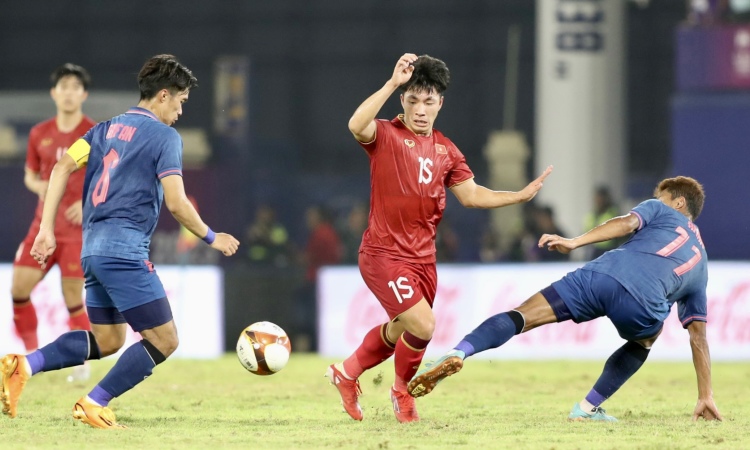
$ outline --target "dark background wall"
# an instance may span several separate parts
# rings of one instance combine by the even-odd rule
[[[485,179],[482,151],[488,132],[501,126],[507,28],[514,23],[522,26],[517,125],[534,145],[534,113],[535,2],[530,0],[424,1],[359,0],[220,1],[144,1],[116,2],[53,0],[5,3],[0,18],[0,90],[36,90],[46,88],[49,71],[66,60],[86,66],[94,76],[93,96],[97,89],[132,90],[137,100],[136,74],[144,60],[155,53],[175,53],[198,77],[202,86],[192,94],[180,125],[211,129],[213,61],[220,55],[247,55],[251,62],[250,107],[250,144],[240,149],[221,141],[214,141],[213,180],[220,195],[205,198],[198,183],[195,194],[212,205],[223,228],[239,234],[259,202],[275,203],[296,240],[304,240],[303,209],[312,202],[327,202],[334,207],[368,199],[368,161],[349,134],[345,123],[358,104],[387,80],[398,57],[405,52],[427,53],[445,60],[452,70],[453,81],[437,126],[455,141],[466,155],[480,183]],[[684,0],[653,1],[647,9],[628,5],[628,128],[630,191],[639,195],[669,168],[669,140],[668,99],[672,92],[673,28],[685,15]],[[486,222],[483,212],[462,210],[451,198],[446,217],[463,234],[461,259],[476,259],[478,228]],[[27,195],[0,199],[15,214],[26,215]],[[15,237],[25,232],[26,220],[4,218],[5,229]],[[380,116],[391,117],[400,111],[395,96],[385,107]],[[1,173],[3,180],[21,170],[21,161]],[[8,260],[13,248],[0,243],[0,259]]]

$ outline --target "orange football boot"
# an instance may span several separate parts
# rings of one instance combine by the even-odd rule
[[[1,366],[0,370],[2,374],[2,390],[0,393],[0,401],[3,407],[2,410],[3,414],[10,416],[10,418],[15,418],[17,414],[17,406],[22,392],[26,383],[31,376],[27,369],[26,356],[15,354],[7,354],[0,362]]]
[[[117,423],[114,412],[110,408],[97,405],[89,400],[87,397],[83,397],[73,406],[73,417],[83,423],[95,428],[104,429],[125,429],[126,427]]]

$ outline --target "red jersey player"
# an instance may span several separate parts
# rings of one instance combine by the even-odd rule
[[[464,207],[495,208],[528,201],[534,197],[551,171],[551,166],[539,177],[519,192],[493,191],[476,184],[463,155],[453,142],[432,127],[444,100],[443,94],[451,79],[444,61],[425,55],[404,54],[398,61],[389,81],[360,105],[349,121],[349,129],[370,158],[371,190],[369,223],[360,247],[359,265],[364,281],[389,315],[390,321],[375,327],[367,333],[360,347],[345,361],[329,366],[326,375],[339,390],[345,410],[354,420],[362,420],[363,416],[358,400],[361,391],[357,379],[366,370],[378,365],[395,353],[396,378],[390,394],[397,421],[408,422],[419,420],[413,399],[407,392],[407,384],[419,367],[425,350],[433,334],[435,323],[432,307],[437,287],[435,237],[446,203],[446,185]],[[392,120],[375,120],[376,116],[388,98],[399,88],[404,92],[400,97],[404,113]]]
[[[58,241],[58,247],[43,271],[29,253],[39,229],[45,193],[53,166],[74,142],[86,133],[95,123],[82,113],[82,105],[88,95],[90,76],[84,68],[73,64],[64,64],[51,74],[51,96],[57,108],[56,117],[38,124],[32,128],[29,137],[24,182],[28,189],[38,195],[39,199],[35,215],[25,239],[20,245],[15,257],[11,291],[14,309],[14,321],[17,332],[23,341],[28,352],[38,348],[36,311],[30,299],[32,290],[43,278],[51,266],[57,262],[61,270],[63,296],[70,315],[69,324],[71,329],[90,330],[90,325],[84,308],[82,295],[84,280],[80,259],[82,240],[82,193],[85,171],[76,172],[71,176],[62,200],[55,231]],[[87,378],[85,369],[75,373],[79,378]]]

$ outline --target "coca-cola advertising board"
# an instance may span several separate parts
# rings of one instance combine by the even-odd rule
[[[172,357],[195,358],[214,358],[223,355],[223,275],[220,268],[209,266],[155,266],[167,294],[181,343]],[[39,323],[38,329],[39,345],[45,345],[67,330],[68,315],[61,292],[59,270],[55,265],[32,293],[32,300],[36,310]],[[24,352],[23,344],[15,333],[12,314],[12,302],[10,296],[10,282],[12,278],[12,264],[0,264],[0,280],[5,280],[6,289],[0,289],[0,355],[12,352]],[[141,338],[129,328],[124,349]]]
[[[489,316],[512,309],[532,295],[581,265],[574,263],[546,264],[473,265],[438,265],[438,289],[434,306],[436,329],[427,351],[428,357],[439,355],[450,349]],[[326,357],[345,357],[355,350],[366,333],[373,327],[388,320],[386,313],[364,283],[356,267],[326,267],[319,272],[318,304],[319,352]],[[713,360],[750,360],[750,262],[710,262],[708,292],[708,339]],[[515,337],[501,348],[485,352],[475,357],[494,359],[601,359],[607,357],[625,342],[606,317],[577,325],[572,321],[547,325]],[[688,333],[676,318],[676,305],[665,324],[664,330],[654,346],[649,359],[688,361],[692,359]]]

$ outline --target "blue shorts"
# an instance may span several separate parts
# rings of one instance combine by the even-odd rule
[[[551,285],[567,307],[574,322],[579,323],[589,321],[599,317],[606,316],[611,320],[622,338],[631,341],[635,341],[652,337],[658,334],[663,325],[662,321],[651,316],[645,307],[640,303],[618,282],[613,278],[607,275],[587,270],[577,269]]]
[[[84,270],[86,294],[86,304],[91,324],[107,324],[128,323],[136,332],[162,325],[172,320],[171,310],[164,289],[150,261],[129,260],[102,256],[89,256],[82,259],[82,265]]]

